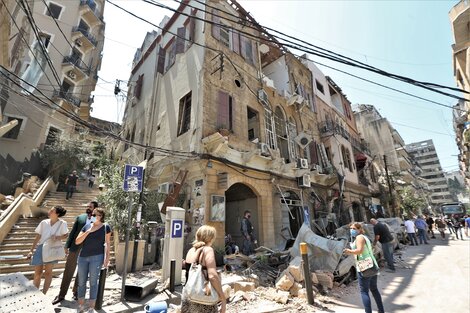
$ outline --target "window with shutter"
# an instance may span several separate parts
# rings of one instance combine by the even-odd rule
[[[168,71],[171,66],[175,63],[176,55],[176,47],[175,38],[173,38],[170,43],[168,47],[168,62],[166,67],[166,71]]]
[[[232,31],[232,49],[235,53],[240,54],[240,34],[236,31]]]
[[[179,103],[179,110],[178,125],[177,136],[179,136],[185,133],[190,129],[191,111],[191,92],[190,92],[182,98]]]
[[[233,130],[233,124],[232,111],[234,103],[234,100],[229,94],[219,90],[218,97],[218,101],[217,124],[217,128],[222,129]]]
[[[318,148],[317,143],[313,140],[309,145],[309,152],[310,160],[310,164],[319,164],[318,155]]]
[[[191,17],[190,16],[189,29],[189,35],[188,46],[192,44],[195,40],[195,18]]]
[[[181,27],[177,29],[176,46],[175,50],[176,48],[175,54],[184,53],[185,51],[186,33],[186,29],[185,27]]]
[[[164,73],[164,69],[166,56],[166,51],[163,47],[159,46],[158,57],[157,72],[162,74]]]
[[[253,48],[252,42],[250,39],[243,36],[241,36],[241,54],[242,56],[249,64],[254,65]]]
[[[273,114],[271,109],[265,107],[265,120],[264,118],[265,124],[265,130],[266,144],[272,149],[276,149],[275,131],[274,126],[274,119]]]
[[[230,31],[228,28],[224,27],[220,27],[220,39],[219,39],[222,44],[229,48],[230,48]]]

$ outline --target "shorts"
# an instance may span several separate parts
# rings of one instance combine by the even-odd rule
[[[36,266],[46,264],[55,264],[59,262],[57,260],[48,262],[43,262],[42,257],[42,249],[43,245],[41,244],[36,247],[36,250],[32,257],[30,266],[31,265]]]

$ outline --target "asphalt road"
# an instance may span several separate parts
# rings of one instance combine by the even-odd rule
[[[439,312],[454,313],[461,313],[470,312],[470,237],[463,240],[455,240],[453,236],[443,241],[436,235],[436,239],[431,239],[429,245],[409,246],[403,253],[403,257],[406,263],[399,262],[396,273],[389,273],[381,271],[378,284],[381,292],[386,312],[429,313]],[[356,280],[346,288],[339,299],[334,301],[338,304],[329,312],[344,313],[364,312]],[[374,301],[371,295],[374,312],[378,312]],[[412,267],[409,269],[404,268],[406,264]]]

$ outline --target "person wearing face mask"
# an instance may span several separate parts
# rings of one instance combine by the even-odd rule
[[[95,221],[89,225],[85,225],[75,240],[75,244],[82,246],[78,259],[78,302],[79,306],[77,312],[84,312],[84,308],[86,288],[87,281],[89,276],[90,293],[89,291],[89,312],[95,312],[94,308],[98,291],[98,282],[101,268],[109,266],[111,227],[104,223],[105,219],[105,211],[101,208],[96,208],[93,212],[93,217],[97,217]]]
[[[86,212],[76,217],[74,224],[66,242],[65,247],[68,251],[62,280],[59,294],[55,298],[52,302],[54,305],[64,300],[68,290],[76,269],[78,256],[80,252],[81,245],[75,245],[75,240],[78,235],[84,226],[91,224],[94,218],[92,216],[94,208],[95,210],[98,206],[98,203],[96,201],[92,201],[87,205]],[[74,300],[77,300],[78,277],[76,277],[72,290]]]
[[[369,294],[370,289],[378,308],[378,313],[385,313],[381,295],[378,289],[377,285],[378,273],[369,277],[364,277],[361,271],[358,268],[357,274],[361,297],[366,313],[372,313],[372,309],[371,300]],[[368,238],[364,234],[363,226],[359,223],[350,223],[350,234],[355,239],[351,246],[351,249],[344,249],[344,254],[359,256],[355,258],[356,260],[356,268],[357,264],[358,258],[363,259],[371,257],[376,265],[376,262],[371,248],[371,244]]]

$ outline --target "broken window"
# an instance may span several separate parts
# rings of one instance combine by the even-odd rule
[[[177,136],[179,136],[185,133],[190,129],[191,111],[191,92],[190,92],[182,98],[179,103],[179,110],[178,127]]]
[[[171,66],[175,63],[176,57],[176,46],[175,39],[173,38],[168,45],[166,50],[168,50],[168,60],[166,68],[166,71],[168,71]]]
[[[346,168],[351,172],[353,172],[353,169],[351,159],[350,151],[345,146],[341,145],[341,151],[343,163]]]
[[[158,73],[163,74],[164,74],[165,63],[166,57],[166,51],[163,47],[159,46],[158,54],[157,71]]]
[[[62,7],[58,5],[51,2],[48,4],[48,8],[46,8],[46,10],[45,14],[54,18],[55,19],[59,19],[61,11],[62,11]]]
[[[254,50],[254,46],[252,42],[249,38],[242,36],[241,39],[241,54],[244,59],[250,64],[253,65],[255,64],[254,59],[255,52]]]
[[[21,127],[23,123],[23,119],[22,118],[7,116],[5,116],[5,123],[12,122],[10,121],[17,120],[17,122],[18,122],[16,126],[11,129],[6,133],[3,136],[3,138],[16,139],[17,139],[20,133]]]
[[[324,88],[322,84],[317,80],[315,80],[317,90],[323,94],[324,94]]]
[[[232,131],[233,129],[233,111],[234,99],[227,93],[219,90],[218,97],[218,103],[217,122],[217,126],[216,124],[217,129],[226,129]]]
[[[46,139],[45,144],[45,146],[50,146],[54,144],[59,141],[61,133],[61,130],[57,128],[50,126],[49,129]]]
[[[230,32],[228,28],[224,27],[220,27],[220,36],[219,38],[221,43],[225,45],[226,47],[230,48]]]
[[[285,160],[286,164],[291,162],[289,155],[289,147],[287,131],[287,124],[283,113],[280,107],[277,107],[275,111],[275,115],[274,115],[276,134],[277,146],[280,152],[281,157]]]
[[[186,32],[186,28],[185,27],[181,27],[177,29],[177,33],[175,50],[175,54],[185,53]]]
[[[258,112],[254,110],[249,107],[247,107],[247,114],[248,134],[248,140],[251,141],[256,140],[254,139],[259,139],[259,116]]]
[[[265,107],[265,128],[266,144],[272,149],[276,149],[275,131],[274,126],[274,119],[272,111],[269,108]]]
[[[142,88],[143,84],[143,80],[144,74],[140,74],[136,82],[136,85],[134,89],[134,96],[138,99],[140,99],[141,95]]]
[[[296,160],[298,156],[297,149],[297,142],[296,144],[295,139],[297,136],[297,131],[295,122],[291,117],[287,126],[288,128],[288,135],[289,151],[291,160]]]
[[[39,36],[40,40],[45,48],[47,49],[50,43],[51,37],[50,35],[43,33],[39,33]]]

